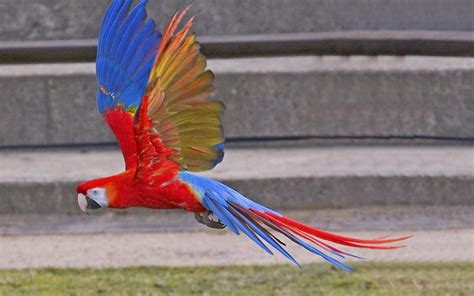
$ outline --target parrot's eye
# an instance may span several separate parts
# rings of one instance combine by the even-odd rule
[[[89,209],[92,210],[109,207],[108,206],[108,202],[107,198],[105,194],[105,188],[99,187],[94,187],[96,188],[92,188],[88,189],[85,195],[81,193],[78,194],[78,203],[81,210],[87,213]]]
[[[91,197],[97,197],[102,195],[104,191],[102,188],[93,188],[88,191],[88,195]]]

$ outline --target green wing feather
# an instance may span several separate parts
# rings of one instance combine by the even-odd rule
[[[152,131],[158,135],[163,145],[172,150],[170,159],[178,164],[181,170],[200,171],[211,169],[222,160],[224,136],[222,127],[221,118],[224,106],[221,102],[209,99],[215,89],[213,85],[214,77],[213,73],[206,69],[206,58],[199,52],[199,47],[194,34],[189,34],[193,18],[189,19],[175,35],[177,28],[189,7],[173,16],[165,29],[157,55],[149,77],[146,95],[149,99],[148,116],[152,123]]]

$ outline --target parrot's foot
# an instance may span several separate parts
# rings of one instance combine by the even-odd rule
[[[221,223],[219,219],[215,220],[214,220],[209,216],[213,215],[211,211],[207,211],[203,213],[195,213],[195,217],[198,222],[203,224],[211,228],[218,229],[222,229],[226,227],[225,225]]]

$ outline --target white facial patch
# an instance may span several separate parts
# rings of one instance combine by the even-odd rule
[[[100,187],[96,187],[98,188],[93,188],[88,190],[87,193],[87,197],[88,197],[96,202],[103,208],[108,207],[108,203],[107,199],[105,195],[105,189]]]

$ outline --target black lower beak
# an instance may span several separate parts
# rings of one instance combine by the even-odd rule
[[[87,204],[87,209],[98,209],[102,207],[94,200],[86,196]]]

